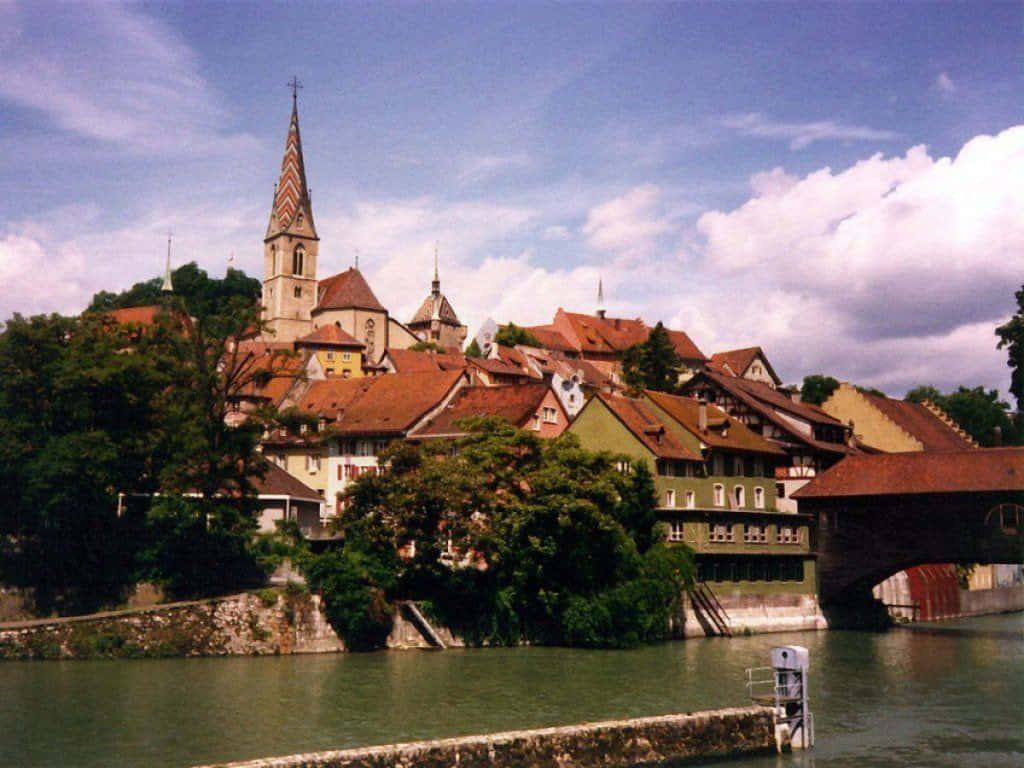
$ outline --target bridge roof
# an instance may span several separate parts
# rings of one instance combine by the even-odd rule
[[[1024,447],[884,454],[861,454],[849,456],[818,476],[792,495],[798,500],[837,497],[945,493],[964,493],[1024,491]]]

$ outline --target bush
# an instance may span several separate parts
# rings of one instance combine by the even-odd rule
[[[391,630],[393,606],[387,595],[394,586],[397,563],[395,558],[384,553],[367,551],[352,544],[346,544],[343,548],[329,550],[318,556],[306,558],[305,571],[310,585],[321,593],[327,620],[343,640],[348,651],[365,651],[383,647]]]

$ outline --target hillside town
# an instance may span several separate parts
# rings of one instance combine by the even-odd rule
[[[260,531],[270,533],[283,523],[295,523],[305,539],[324,545],[344,537],[337,524],[356,480],[386,470],[378,457],[396,443],[423,444],[467,437],[474,419],[492,417],[547,441],[569,432],[587,449],[610,452],[646,466],[653,476],[657,515],[669,544],[686,544],[695,554],[696,580],[687,632],[702,634],[822,628],[828,625],[819,603],[815,516],[801,511],[800,489],[848,457],[921,452],[935,455],[936,474],[945,474],[945,457],[1001,449],[981,447],[935,402],[901,400],[839,381],[820,403],[805,402],[799,386],[785,385],[761,346],[704,353],[686,330],[606,314],[602,284],[595,286],[595,307],[556,308],[549,324],[516,326],[513,319],[487,319],[471,338],[456,309],[459,300],[442,292],[441,268],[435,251],[432,281],[419,309],[407,320],[393,316],[356,265],[327,277],[318,272],[320,244],[306,174],[294,93],[284,154],[263,242],[262,323],[238,340],[233,364],[248,369],[251,382],[234,396],[226,420],[236,427],[264,408],[305,418],[265,430],[259,446],[270,467],[257,484]],[[975,565],[967,571],[951,564],[931,563],[903,568],[873,588],[895,620],[930,620],[981,611],[959,593],[1012,589],[1023,582],[1020,564]],[[629,376],[630,356],[654,339],[666,346],[672,381],[660,391]],[[154,322],[161,307],[153,305],[111,311],[114,320],[143,327]],[[173,292],[169,256],[162,290]]]

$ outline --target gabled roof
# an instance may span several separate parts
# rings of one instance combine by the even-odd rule
[[[550,388],[544,383],[531,382],[490,387],[475,386],[462,388],[448,405],[415,431],[412,436],[419,437],[459,436],[465,432],[458,424],[462,420],[475,417],[494,416],[502,419],[517,427],[524,427],[540,407]]]
[[[751,430],[736,419],[729,417],[723,410],[712,404],[706,404],[708,429],[701,430],[699,420],[700,404],[696,399],[647,390],[644,395],[682,426],[706,444],[712,447],[739,451],[778,455],[786,454],[780,447]]]
[[[842,423],[828,415],[818,407],[805,403],[797,403],[782,393],[764,384],[743,379],[714,373],[710,371],[703,371],[686,383],[685,387],[690,390],[704,378],[714,383],[739,400],[779,429],[798,441],[818,450],[832,453],[847,454],[852,450],[844,444],[834,443],[819,440],[796,429],[790,420],[780,415],[779,410],[813,424],[838,427],[846,429]]]
[[[300,409],[313,413],[321,414],[332,421],[331,428],[336,433],[351,435],[402,435],[441,402],[464,380],[464,372],[456,370],[436,372],[385,375],[359,379],[330,379],[313,383],[299,402]]]
[[[964,450],[976,447],[974,443],[944,421],[924,404],[887,398],[864,392],[859,393],[874,407],[920,442],[924,451],[937,451]]]
[[[808,484],[793,494],[794,498],[807,499],[839,497],[913,494],[1024,491],[1024,448],[984,448],[956,451],[924,451],[869,455],[863,454],[849,456],[815,478]]]
[[[318,303],[313,312],[354,308],[365,309],[384,312],[386,310],[373,293],[364,277],[359,270],[353,267],[318,282]]]
[[[543,326],[532,326],[524,328],[540,343],[542,348],[566,352],[577,352],[576,348],[558,331],[548,324]]]
[[[256,493],[260,496],[287,496],[297,499],[312,501],[322,501],[320,495],[301,481],[272,462],[267,462],[263,478],[255,475],[249,478]]]
[[[638,399],[599,393],[594,398],[604,405],[648,450],[658,458],[698,461],[702,460],[701,456],[682,445],[671,431],[667,429],[645,402]],[[592,401],[586,407],[594,407]],[[614,450],[613,446],[607,448]]]
[[[604,317],[568,312],[559,308],[555,320],[555,325],[561,333],[577,351],[584,352],[609,354],[622,352],[632,346],[645,342],[650,334],[651,328],[640,318],[633,319]],[[666,328],[667,333],[678,355],[685,360],[702,362],[707,359],[685,332]]]
[[[333,324],[328,324],[316,329],[311,333],[295,340],[295,346],[327,347],[352,348],[365,348],[364,344],[353,337],[337,325]]]
[[[449,300],[442,294],[436,295],[432,294],[427,296],[409,323],[410,327],[429,324],[432,320],[436,319],[445,324],[460,326],[461,324]]]
[[[763,351],[759,346],[714,353],[711,358],[710,365],[712,369],[726,374],[730,373],[741,378],[756,358],[760,357],[771,377],[778,385],[782,381],[776,374]]]
[[[302,355],[294,354],[291,343],[279,342],[242,342],[238,343],[236,369],[240,371],[242,376],[251,380],[239,393],[241,398],[264,400],[275,406],[279,406],[296,382],[303,378],[307,360]]]
[[[467,358],[467,364],[473,367],[476,367],[490,374],[514,377],[529,378],[531,374],[517,366],[499,359],[493,358]]]
[[[439,371],[462,370],[467,367],[467,359],[463,354],[439,353],[427,351],[416,351],[409,349],[388,348],[386,356],[390,360],[395,369],[396,373],[405,373]]]

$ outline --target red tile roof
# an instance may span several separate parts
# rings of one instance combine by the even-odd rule
[[[252,476],[250,480],[257,494],[261,496],[287,496],[304,500],[317,501],[321,499],[318,493],[275,464],[267,461],[264,477]]]
[[[943,421],[923,404],[887,398],[867,393],[861,393],[874,407],[922,443],[923,450],[932,451],[965,450],[976,446]]]
[[[311,333],[295,340],[295,346],[305,346],[318,347],[325,346],[345,348],[365,348],[364,344],[353,337],[337,325],[333,324],[329,324],[319,327]]]
[[[237,349],[236,368],[242,377],[251,381],[241,389],[240,395],[244,398],[267,400],[275,406],[279,406],[296,382],[304,378],[306,360],[302,355],[293,353],[291,343],[279,342],[240,342]],[[263,376],[256,376],[262,372]]]
[[[162,309],[162,305],[146,305],[148,306],[133,307],[114,310],[104,313],[105,316],[110,318],[116,322],[123,325],[134,324],[145,326],[154,324],[157,316]]]
[[[443,323],[457,326],[461,324],[452,306],[446,296],[442,294],[437,296],[432,294],[427,296],[409,323],[410,327],[429,325],[435,316]]]
[[[646,341],[652,329],[639,318],[633,319],[604,317],[569,312],[559,309],[555,319],[555,327],[577,351],[585,353],[612,354],[622,352],[632,346]],[[665,329],[678,355],[685,360],[702,362],[707,359],[684,331]]]
[[[678,396],[647,390],[645,394],[651,401],[706,444],[715,447],[740,451],[779,455],[786,454],[780,447],[756,433],[737,420],[728,416],[724,411],[712,404],[706,405],[708,429],[702,431],[699,426],[700,403],[694,398]]]
[[[472,366],[478,367],[488,373],[503,376],[523,378],[527,378],[531,375],[521,368],[499,359],[489,358],[467,358],[467,363]]]
[[[540,344],[542,348],[567,352],[576,352],[577,350],[561,333],[548,325],[543,326],[533,326],[525,328]]]
[[[464,430],[458,425],[462,419],[484,416],[496,416],[517,427],[525,427],[540,407],[549,390],[548,384],[531,382],[527,383],[489,387],[476,386],[462,388],[448,405],[415,432],[413,436],[434,437],[464,434]]]
[[[634,436],[643,443],[646,448],[659,458],[701,461],[702,457],[684,446],[678,440],[664,425],[646,403],[638,399],[599,393],[594,397],[605,405]],[[593,407],[592,402],[586,407]]]
[[[451,370],[463,370],[467,365],[465,356],[461,354],[439,353],[406,349],[388,348],[387,356],[395,367],[397,373],[406,373]]]
[[[776,383],[781,381],[768,361],[763,351],[759,346],[714,353],[709,363],[709,367],[716,371],[741,377],[759,355],[766,367],[768,373]]]
[[[446,398],[465,376],[462,370],[384,375],[370,378],[356,379],[330,379],[313,383],[299,402],[299,407],[305,411],[323,415],[332,421],[331,427],[333,431],[351,435],[400,435],[409,429]]]
[[[386,311],[373,293],[361,272],[354,268],[350,268],[345,271],[319,281],[318,286],[318,303],[313,312],[338,309],[357,308],[379,311]]]
[[[890,454],[862,454],[849,456],[815,478],[808,484],[793,494],[794,498],[805,499],[836,497],[940,493],[1024,491],[1024,448],[1009,448],[974,449],[958,451],[910,452]]]

